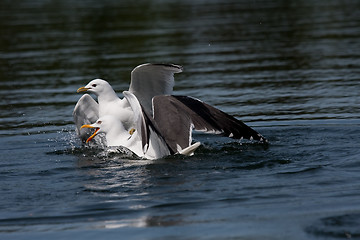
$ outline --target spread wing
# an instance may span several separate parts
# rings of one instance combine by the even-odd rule
[[[133,112],[133,120],[135,124],[136,131],[138,131],[139,135],[140,137],[141,135],[143,153],[147,151],[146,150],[149,144],[149,136],[148,138],[149,133],[141,106],[135,95],[128,91],[123,91],[124,96],[127,100],[128,101]]]
[[[167,155],[170,149],[165,141],[154,124],[152,119],[147,116],[146,112],[144,112],[142,107],[135,95],[128,91],[124,91],[123,94],[129,103],[133,111],[134,120],[135,124],[136,130],[141,137],[143,153],[147,153],[148,150],[149,152],[150,142],[152,147],[151,152],[155,148],[159,155]],[[174,152],[169,152],[172,153]]]
[[[152,97],[159,95],[168,95],[172,94],[174,83],[174,73],[178,73],[182,72],[182,67],[178,65],[170,64],[152,64],[149,63],[140,65],[133,69],[131,73],[131,81],[129,91],[135,95],[147,113],[152,113]]]
[[[191,133],[192,129],[205,132],[219,134],[237,139],[242,139],[242,138],[260,141],[261,142],[268,142],[264,137],[241,121],[226,113],[199,100],[191,97],[183,96],[157,96],[153,98],[154,114],[154,119],[160,131],[172,149],[183,149],[189,146],[192,140]]]
[[[73,116],[76,127],[76,131],[82,141],[86,141],[86,139],[90,136],[92,132],[91,129],[86,128],[80,129],[82,125],[86,124],[90,124],[96,122],[99,117],[99,110],[98,103],[88,94],[84,94],[78,101],[73,111]]]

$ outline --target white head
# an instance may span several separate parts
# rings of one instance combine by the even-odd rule
[[[105,133],[106,135],[107,140],[109,140],[108,137],[112,138],[112,136],[116,137],[125,134],[129,136],[133,133],[131,133],[127,132],[127,131],[119,120],[115,117],[111,115],[107,115],[98,119],[95,123],[88,125],[84,125],[80,128],[94,128],[95,130],[94,134],[89,137],[86,142],[88,142],[92,140],[98,133]]]
[[[111,86],[107,81],[100,79],[95,79],[91,81],[84,87],[80,87],[77,91],[78,93],[83,92],[88,92],[93,93],[98,96],[104,93],[107,94],[114,92],[114,91]]]

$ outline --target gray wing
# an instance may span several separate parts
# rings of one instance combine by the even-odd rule
[[[134,120],[136,129],[141,137],[142,145],[143,152],[145,153],[149,150],[150,141],[152,141],[152,146],[157,146],[157,150],[161,152],[168,152],[173,153],[163,138],[155,125],[153,121],[146,113],[135,95],[128,91],[124,91],[123,94],[129,103],[133,111]]]
[[[152,64],[149,63],[140,65],[133,69],[131,73],[131,81],[129,91],[135,95],[140,103],[144,108],[147,113],[152,113],[152,97],[159,95],[168,95],[172,94],[174,83],[174,73],[178,73],[182,72],[182,67],[178,65],[170,64]]]
[[[75,107],[73,112],[73,116],[76,127],[76,132],[83,142],[84,141],[90,136],[93,131],[90,129],[86,128],[80,129],[82,125],[86,124],[90,124],[96,122],[99,117],[99,107],[97,102],[88,94],[84,94],[78,101]]]
[[[173,150],[181,147],[182,149],[190,145],[192,140],[191,134],[193,127],[195,130],[218,134],[241,140],[242,138],[260,141],[261,142],[268,142],[264,137],[241,121],[226,113],[197,99],[185,96],[157,96],[153,98],[154,114],[154,119],[161,133],[164,137],[169,145]]]

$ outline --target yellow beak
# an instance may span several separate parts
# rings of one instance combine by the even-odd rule
[[[93,139],[97,134],[100,129],[101,128],[94,127],[90,125],[84,125],[79,129],[86,128],[94,128],[96,129],[94,133],[86,140],[86,144],[87,143]]]
[[[85,92],[89,90],[91,88],[81,87],[77,90],[77,93]]]

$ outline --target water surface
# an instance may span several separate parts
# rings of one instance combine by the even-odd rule
[[[360,152],[359,148],[360,114],[360,3],[354,0],[317,2],[309,1],[150,1],[30,1],[0,1],[0,239],[60,239],[72,237],[79,239],[161,239],[331,239],[360,238]],[[130,72],[134,67],[145,62],[175,63],[184,66],[184,72],[176,75],[175,93],[196,97],[242,120],[269,139],[269,146],[201,134],[193,136],[203,144],[193,157],[172,156],[154,161],[131,159],[120,153],[110,153],[81,146],[76,137],[72,120],[72,110],[80,95],[75,93],[77,88],[98,77],[108,80],[119,94],[129,86]]]

